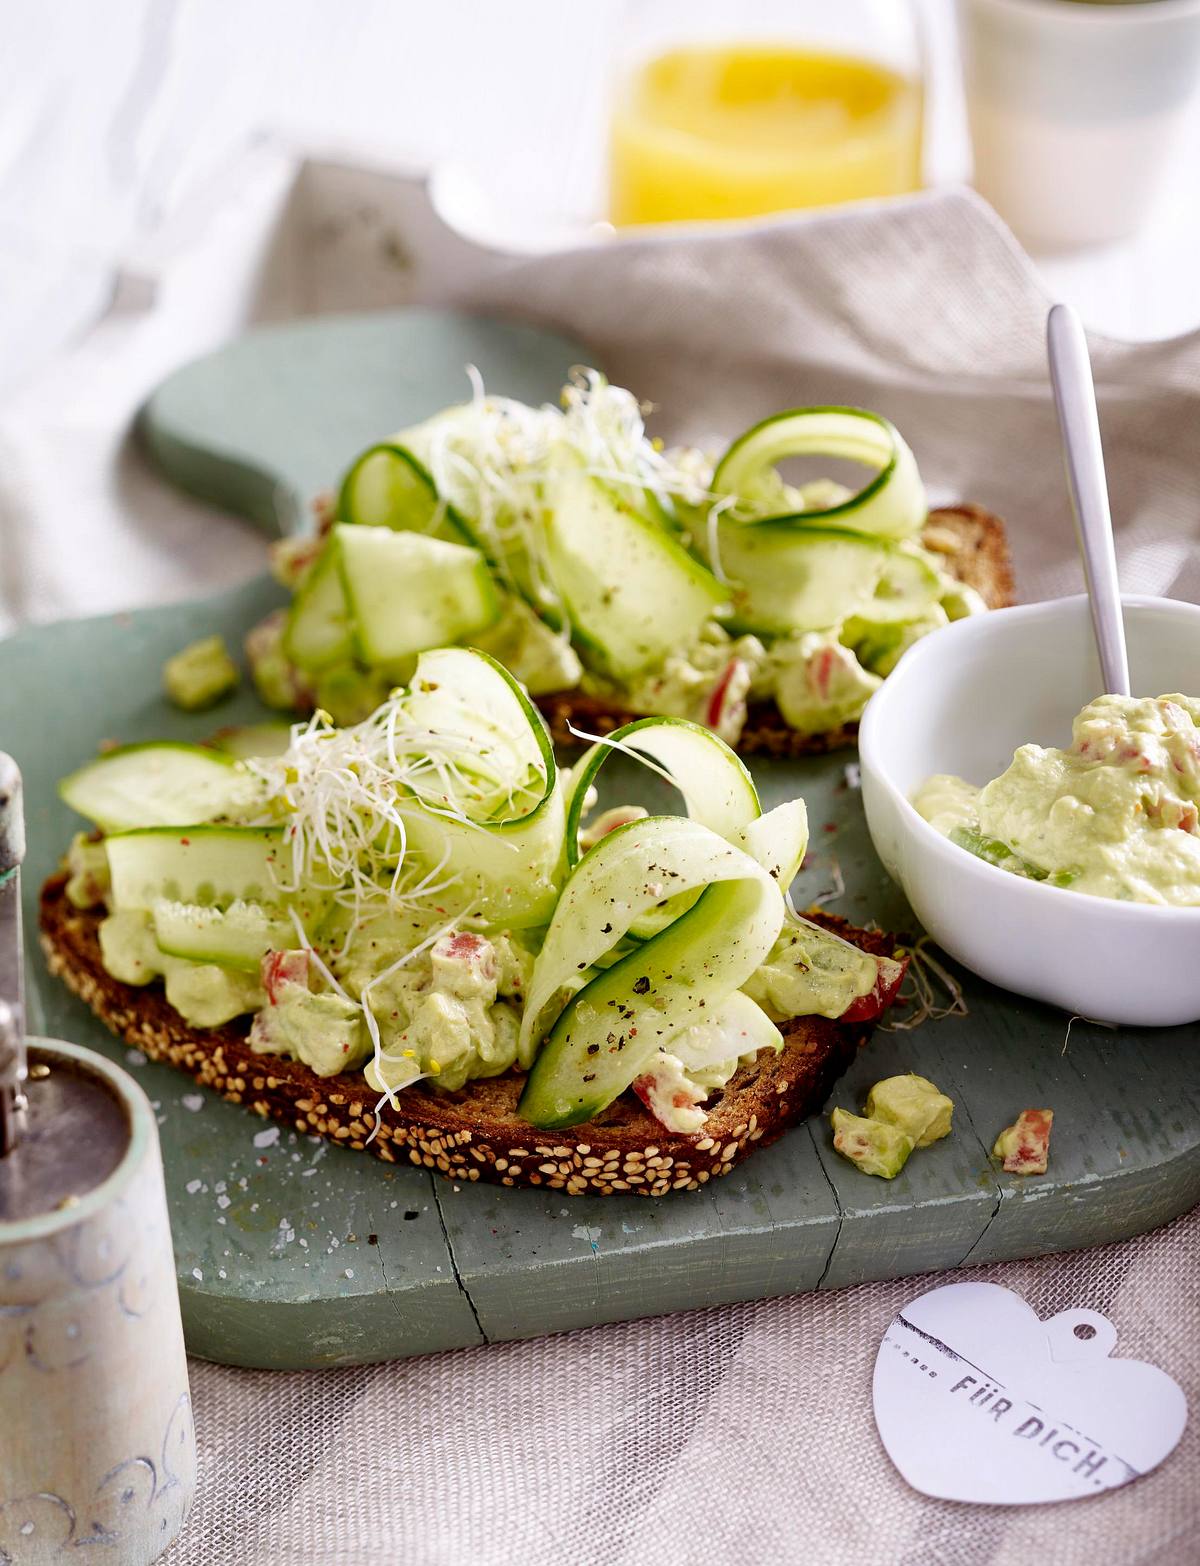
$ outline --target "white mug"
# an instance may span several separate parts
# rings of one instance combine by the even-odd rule
[[[1078,0],[959,0],[959,17],[976,186],[1026,245],[1036,250],[1061,250],[1118,240],[1134,232],[1146,214],[1200,70],[1200,0],[1143,0],[1139,3],[1082,3]]]
[[[94,1053],[60,1041],[30,1040],[31,1076],[59,1071],[83,1078],[88,1091],[104,1090],[124,1117],[111,1171],[96,1186],[27,1216],[0,1220],[0,1563],[33,1566],[70,1559],[148,1566],[175,1540],[187,1515],[195,1488],[196,1458],[185,1354],[156,1122],[147,1097],[128,1075]]]

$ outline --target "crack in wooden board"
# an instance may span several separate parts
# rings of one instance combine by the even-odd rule
[[[665,1198],[569,1197],[554,1191],[463,1185],[441,1197],[447,1232],[464,1282],[488,1339],[534,1336],[551,1331],[816,1287],[838,1227],[837,1209],[809,1138],[801,1129],[759,1153],[701,1193],[683,1193]],[[536,1310],[528,1308],[531,1285],[536,1291]]]

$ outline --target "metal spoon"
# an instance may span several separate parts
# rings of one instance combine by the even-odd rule
[[[12,1150],[18,1138],[25,1115],[26,1058],[23,1001],[23,954],[21,934],[20,867],[25,851],[21,780],[18,768],[9,756],[0,752],[0,1158]]]
[[[1052,306],[1047,319],[1047,344],[1051,380],[1064,448],[1065,464],[1105,693],[1126,696],[1131,694],[1116,558],[1091,364],[1083,328],[1075,309],[1062,303]]]

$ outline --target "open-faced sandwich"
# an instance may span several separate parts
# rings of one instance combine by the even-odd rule
[[[851,742],[866,701],[910,643],[951,619],[1010,602],[1012,584],[1003,530],[997,519],[969,504],[930,512],[913,454],[889,420],[854,408],[806,408],[778,414],[742,434],[719,459],[693,448],[666,450],[647,437],[636,398],[589,370],[565,388],[561,407],[533,407],[483,393],[367,450],[354,462],[314,534],[276,545],[275,567],[294,602],[251,632],[246,648],[259,692],[270,706],[300,711],[321,707],[339,722],[360,721],[411,671],[416,654],[435,646],[463,642],[491,652],[535,695],[558,741],[569,742],[572,723],[605,733],[639,715],[672,715],[704,724],[745,753],[800,754]],[[856,492],[826,479],[794,486],[778,466],[795,457],[849,461],[867,469],[869,481]]]
[[[695,1188],[815,1109],[894,994],[904,971],[885,936],[794,914],[786,894],[807,846],[806,808],[800,799],[764,813],[749,772],[715,733],[680,718],[645,719],[594,745],[570,772],[557,767],[547,726],[522,687],[491,656],[457,646],[422,653],[409,680],[359,723],[337,729],[323,711],[294,726],[285,753],[248,760],[205,746],[158,744],[111,750],[63,781],[63,798],[98,829],[73,841],[65,869],[43,888],[40,931],[50,966],[124,1039],[249,1107],[303,1131],[462,1178],[548,1185],[571,1192]],[[616,750],[643,762],[678,814],[649,814],[637,807],[598,809],[600,772]]]

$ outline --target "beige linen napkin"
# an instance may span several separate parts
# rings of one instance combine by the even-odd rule
[[[1008,521],[1022,599],[1036,600],[1082,589],[1045,363],[1044,320],[1049,301],[1030,263],[988,207],[968,192],[950,192],[798,221],[784,219],[749,234],[711,232],[687,239],[658,236],[510,265],[462,292],[470,304],[566,329],[594,346],[611,376],[661,406],[657,428],[672,438],[728,437],[781,406],[815,403],[856,403],[884,412],[902,429],[936,498],[971,499],[998,512]],[[1092,339],[1124,590],[1200,597],[1200,332],[1166,342],[1132,345]]]

